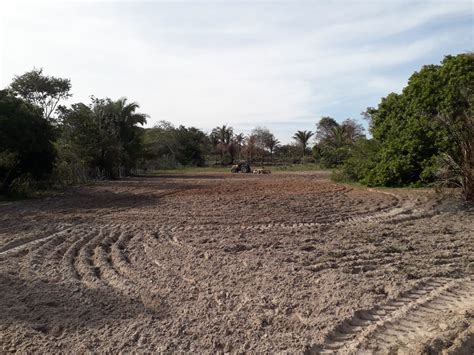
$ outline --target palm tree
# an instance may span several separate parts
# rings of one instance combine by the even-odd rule
[[[266,148],[270,151],[271,157],[271,161],[273,164],[273,155],[275,148],[276,148],[280,145],[280,141],[272,134],[270,134],[265,140],[265,144]]]
[[[233,132],[233,128],[226,125],[222,125],[224,126],[214,128],[211,133],[211,138],[219,144],[217,146],[220,152],[221,156],[221,164],[224,164],[224,157],[226,152],[229,152],[230,145],[232,142]]]
[[[295,139],[301,146],[303,151],[302,158],[302,163],[304,163],[304,159],[305,153],[309,139],[314,135],[314,133],[310,131],[305,131],[307,130],[303,131],[298,131],[294,134],[293,139]]]
[[[355,121],[351,119],[347,119],[340,124],[330,117],[322,117],[317,126],[316,139],[318,144],[335,148],[339,148],[346,145],[351,145],[358,139],[364,137],[363,131],[364,131],[363,127]]]
[[[95,163],[99,170],[99,175],[111,178],[115,178],[124,174],[129,175],[141,152],[142,147],[141,140],[141,133],[139,125],[146,123],[147,115],[136,111],[140,106],[134,102],[128,102],[127,98],[121,98],[115,101],[108,99],[99,99],[93,98],[92,106],[90,110],[92,119],[96,125],[98,138],[98,142],[95,151]]]
[[[140,134],[138,126],[146,123],[148,115],[136,112],[140,107],[138,103],[134,102],[128,102],[127,98],[123,97],[111,103],[111,108],[118,122],[119,132],[118,132],[124,153],[122,157],[122,162],[125,174],[129,175],[133,166],[133,162],[135,162],[141,150],[140,147]]]

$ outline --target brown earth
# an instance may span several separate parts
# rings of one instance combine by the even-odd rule
[[[0,204],[0,339],[2,352],[83,352],[87,351],[192,352],[262,352],[351,353],[355,352],[404,353],[474,353],[474,211],[458,204],[453,196],[440,197],[429,190],[372,190],[331,183],[326,172],[261,175],[202,174],[130,179],[71,189],[49,198]]]

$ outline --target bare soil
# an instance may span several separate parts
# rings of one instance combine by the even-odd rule
[[[129,179],[70,189],[53,197],[0,204],[0,340],[2,352],[177,352],[261,352],[352,353],[356,352],[403,353],[474,353],[474,211],[456,202],[456,196],[440,196],[429,190],[374,190],[331,183],[326,172],[264,175],[198,174]]]

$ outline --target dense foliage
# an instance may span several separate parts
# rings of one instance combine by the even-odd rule
[[[332,168],[337,167],[344,163],[351,155],[357,142],[365,137],[362,126],[358,124],[352,119],[348,119],[340,123],[330,117],[323,117],[317,125],[316,136],[316,140],[317,142],[313,148],[313,156],[323,167]]]
[[[474,88],[474,58],[472,54],[463,54],[455,56],[447,56],[440,65],[427,65],[410,77],[407,85],[400,94],[392,93],[382,99],[377,108],[368,108],[364,114],[368,120],[372,138],[366,139],[362,126],[352,119],[339,122],[330,117],[322,117],[316,126],[316,131],[298,131],[293,135],[294,143],[284,145],[265,127],[256,127],[247,135],[237,133],[228,125],[216,127],[208,134],[195,127],[175,126],[163,120],[152,128],[143,128],[148,115],[137,112],[139,105],[124,98],[116,100],[92,98],[90,103],[75,103],[68,107],[60,105],[60,101],[69,98],[71,86],[69,79],[45,76],[40,68],[15,77],[9,89],[0,92],[0,165],[1,193],[8,193],[18,180],[49,180],[61,184],[74,184],[93,179],[111,179],[151,170],[184,166],[225,165],[245,160],[255,164],[272,164],[305,163],[308,159],[328,168],[338,168],[338,178],[359,181],[368,185],[399,186],[424,184],[442,180],[448,184],[460,186],[466,199],[474,200],[474,120],[473,116]]]
[[[186,166],[204,166],[206,153],[209,149],[209,140],[205,133],[198,129],[193,127],[187,128],[181,125],[176,129],[170,122],[162,121],[153,128],[145,130],[144,134],[145,150],[144,160],[141,165],[147,169],[153,170],[161,168],[166,168],[175,167],[179,165]]]
[[[59,142],[65,151],[63,165],[64,173],[73,179],[78,166],[85,170],[79,176],[87,176],[95,178],[114,178],[129,175],[142,154],[142,129],[137,126],[146,123],[146,115],[135,112],[140,106],[136,103],[129,103],[125,97],[115,101],[108,99],[99,99],[93,98],[91,104],[87,105],[82,103],[74,104],[69,108],[62,107],[60,115],[62,134]]]
[[[447,56],[440,65],[430,65],[424,66],[410,77],[407,85],[400,94],[392,93],[382,99],[377,108],[369,108],[365,114],[369,120],[373,141],[360,143],[357,149],[351,154],[343,168],[346,177],[353,178],[369,185],[399,186],[423,184],[441,180],[460,186],[466,199],[474,200],[474,177],[473,173],[474,163],[474,121],[473,114],[474,92],[474,56],[469,53],[455,56]]]
[[[55,136],[54,128],[43,116],[42,110],[20,98],[15,97],[9,90],[1,90],[0,96],[0,194],[8,194],[13,187],[13,183],[19,179],[29,179],[42,180],[48,178],[53,169],[56,153],[53,143]]]

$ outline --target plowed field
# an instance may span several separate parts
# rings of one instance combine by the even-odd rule
[[[455,202],[455,196],[442,198],[428,190],[376,190],[357,188],[331,182],[325,172],[263,175],[202,174],[136,178],[71,189],[49,198],[0,203],[0,339],[2,352],[83,352],[88,351],[211,352],[278,351],[320,353],[387,352],[416,353],[474,353],[474,211]]]

